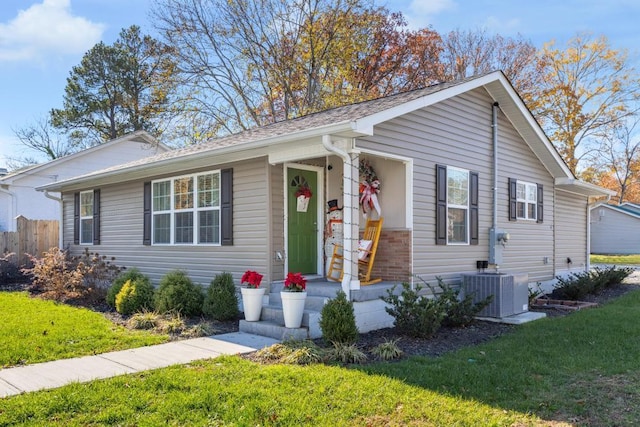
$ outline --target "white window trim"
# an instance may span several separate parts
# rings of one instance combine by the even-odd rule
[[[451,166],[447,166],[447,238],[447,245],[458,246],[466,246],[470,245],[470,217],[470,209],[469,205],[470,201],[470,171],[465,169],[460,168]],[[463,205],[449,204],[449,197],[448,184],[449,172],[450,170],[465,173],[467,176],[467,204]],[[465,221],[465,242],[450,242],[448,230],[449,226],[449,208],[455,208],[462,209],[466,210]]]
[[[222,246],[222,237],[221,208],[220,204],[221,194],[221,170],[214,170],[185,175],[175,176],[151,181],[151,233],[152,245],[159,246]],[[204,175],[210,175],[213,174],[218,174],[218,205],[214,207],[198,208],[198,177]],[[202,211],[217,211],[219,212],[218,235],[219,241],[216,243],[198,243],[199,219],[198,213]],[[174,181],[186,178],[193,178],[193,207],[188,209],[182,209],[176,210],[174,206],[175,198],[174,199]],[[193,231],[192,242],[188,243],[175,243],[175,213],[193,212]],[[170,181],[170,210],[155,211],[153,206],[155,185],[153,184]],[[169,214],[170,220],[170,243],[163,242],[159,243],[155,241],[155,222],[157,214]]]
[[[80,192],[79,197],[80,209],[79,232],[79,245],[93,245],[93,227],[94,215],[93,209],[94,199],[95,195],[93,190],[86,191]],[[86,193],[91,195],[92,214],[87,216],[82,216],[82,198]],[[87,219],[92,219],[91,226],[91,238],[89,242],[85,242],[81,239],[83,239],[83,231],[84,227],[82,221]]]
[[[537,212],[538,208],[537,191],[538,185],[534,183],[518,180],[516,180],[516,220],[533,221],[537,221]],[[519,198],[517,189],[518,185],[525,185],[525,198]],[[532,186],[537,199],[533,202],[527,198],[529,193],[528,188]],[[524,203],[525,207],[524,211],[525,217],[519,216],[517,206],[518,203]],[[528,205],[532,203],[534,204],[534,211],[535,217],[532,218],[528,217],[529,210],[528,209]]]

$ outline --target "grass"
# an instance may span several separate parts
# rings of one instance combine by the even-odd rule
[[[168,336],[151,333],[147,331],[133,331],[117,326],[100,314],[89,310],[29,297],[25,292],[0,292],[0,338],[0,367],[41,362],[156,344],[168,341]]]
[[[640,265],[640,254],[628,255],[599,255],[591,254],[590,257],[590,262],[593,264],[605,264],[628,265]]]
[[[541,320],[519,327],[513,332],[481,346],[472,347],[437,358],[416,357],[393,363],[380,363],[351,368],[320,365],[299,366],[258,364],[233,356],[82,384],[75,384],[51,391],[32,393],[0,400],[0,425],[202,425],[327,426],[340,425],[401,426],[460,426],[591,425],[606,426],[637,425],[640,421],[640,373],[637,368],[640,363],[640,293],[636,290],[601,308],[580,311],[565,317]]]

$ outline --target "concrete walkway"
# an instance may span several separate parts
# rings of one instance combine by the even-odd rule
[[[73,382],[85,382],[174,365],[188,363],[196,360],[212,358],[222,355],[240,354],[247,353],[275,344],[278,340],[240,332],[232,333],[172,342],[163,344],[70,359],[65,359],[48,362],[10,368],[0,369],[0,398],[39,390],[57,388]]]

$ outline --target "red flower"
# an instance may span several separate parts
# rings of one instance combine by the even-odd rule
[[[286,289],[291,292],[303,292],[306,288],[306,284],[307,280],[303,277],[301,273],[293,273],[289,272],[284,283]]]
[[[312,193],[311,189],[307,186],[306,185],[304,185],[299,186],[297,191],[295,194],[296,199],[298,197],[303,196],[306,198],[310,198],[312,197]]]
[[[263,275],[260,274],[254,271],[247,270],[243,275],[241,279],[241,284],[246,283],[247,283],[249,288],[257,288],[260,286]]]

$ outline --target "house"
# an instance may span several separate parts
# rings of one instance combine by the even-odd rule
[[[64,219],[64,246],[77,253],[88,247],[116,257],[118,264],[137,267],[156,281],[170,269],[182,268],[196,281],[207,285],[216,273],[228,270],[237,280],[247,268],[264,273],[266,283],[282,281],[288,271],[301,272],[311,277],[325,276],[324,246],[327,201],[337,199],[342,208],[345,261],[341,286],[351,297],[374,287],[361,286],[356,272],[358,231],[364,223],[359,197],[361,168],[365,165],[376,174],[380,185],[377,199],[384,222],[373,273],[388,283],[411,281],[417,276],[431,283],[438,277],[448,281],[460,281],[461,273],[475,273],[481,260],[498,267],[499,271],[526,273],[530,283],[553,281],[557,275],[588,268],[588,209],[597,198],[609,195],[607,190],[576,180],[502,72],[494,73],[346,106],[250,130],[203,144],[161,154],[43,186],[41,190],[62,192]],[[100,222],[98,238],[85,229],[77,207],[82,195],[100,191],[100,203],[92,219]],[[308,186],[313,195],[305,212],[298,212],[295,193]]]
[[[58,201],[60,194],[55,192],[38,192],[34,188],[53,183],[122,163],[168,151],[168,147],[163,144],[158,144],[153,137],[143,131],[137,131],[120,138],[90,148],[74,154],[63,157],[41,164],[25,167],[0,177],[0,231],[16,231],[16,218],[21,215],[29,219],[57,220],[61,219],[60,205]]]
[[[624,203],[620,205],[604,204],[598,204],[591,208],[590,217],[590,241],[591,253],[596,254],[640,254],[640,206],[632,203]]]

